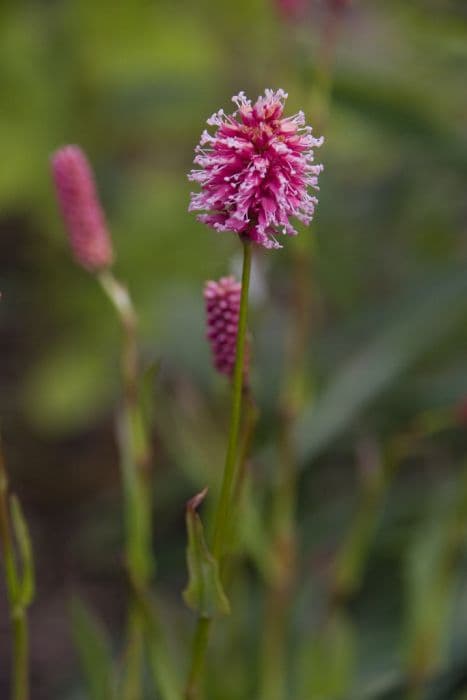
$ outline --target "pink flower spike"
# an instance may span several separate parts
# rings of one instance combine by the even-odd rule
[[[312,221],[317,199],[309,193],[309,188],[318,190],[318,178],[323,166],[314,162],[314,148],[321,146],[323,139],[314,138],[302,112],[290,117],[282,117],[287,94],[282,90],[268,90],[253,105],[242,92],[233,98],[238,110],[228,116],[221,110],[208,119],[208,124],[217,128],[213,136],[205,130],[196,149],[195,164],[201,167],[190,172],[189,179],[200,184],[201,192],[191,194],[189,210],[206,212],[198,215],[198,219],[218,231],[231,231],[266,248],[282,248],[276,238],[278,234],[296,235],[297,231],[289,220],[293,217],[307,225]]]
[[[232,276],[222,278],[218,281],[207,281],[204,288],[204,294],[207,322],[207,337],[210,343],[215,367],[220,372],[232,377],[235,365],[241,292],[241,284]],[[246,352],[246,359],[244,371],[245,379],[248,373],[248,346]]]
[[[55,152],[51,159],[52,172],[61,213],[68,233],[71,246],[76,261],[86,269],[95,272],[109,267],[113,261],[113,254],[112,245],[105,218],[97,193],[92,169],[84,153],[78,146],[68,145]]]

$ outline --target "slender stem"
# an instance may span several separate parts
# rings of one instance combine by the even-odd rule
[[[140,700],[142,692],[142,680],[143,644],[144,639],[143,632],[143,621],[141,617],[141,613],[134,601],[131,601],[128,614],[127,627],[127,638],[126,642],[127,646],[125,656],[125,672],[121,692],[123,700]]]
[[[213,555],[220,565],[225,549],[229,527],[229,518],[231,514],[232,496],[236,480],[238,465],[239,434],[241,415],[244,380],[244,353],[247,321],[249,284],[251,267],[251,243],[243,240],[243,264],[240,309],[236,348],[236,359],[233,377],[231,411],[228,444],[220,494],[214,519],[212,550]],[[196,626],[192,648],[191,664],[185,694],[186,700],[193,700],[199,697],[200,689],[200,683],[203,673],[210,629],[212,622],[211,618],[199,617]]]
[[[150,666],[158,690],[163,700],[178,700],[181,696],[177,675],[166,647],[156,606],[150,592],[150,583],[153,572],[152,542],[151,529],[152,523],[151,494],[149,479],[151,454],[144,418],[139,399],[139,363],[137,337],[137,316],[127,289],[108,270],[99,275],[99,281],[117,313],[123,333],[122,343],[121,366],[123,385],[123,399],[117,418],[117,438],[120,456],[122,481],[125,501],[126,560],[132,595],[127,624],[126,670],[122,690],[123,700],[142,700],[142,669],[145,641],[148,647]]]
[[[28,667],[28,635],[26,615],[20,596],[20,584],[15,559],[13,537],[10,522],[10,514],[8,502],[8,479],[2,452],[0,447],[0,541],[2,545],[7,591],[13,635],[11,700],[28,700],[29,694]]]
[[[117,438],[120,455],[121,470],[125,500],[126,562],[133,591],[135,587],[145,590],[149,583],[152,571],[150,491],[147,487],[150,453],[143,419],[138,398],[138,381],[139,377],[137,335],[137,316],[127,290],[108,270],[99,275],[100,283],[115,309],[121,325],[123,335],[121,361],[121,367],[123,386],[123,395],[121,407],[117,417]],[[142,677],[144,621],[137,601],[133,595],[128,616],[127,645],[127,671],[123,688],[123,697],[127,700],[138,700],[142,692]]]
[[[199,617],[197,623],[193,640],[192,649],[191,667],[185,692],[185,700],[194,700],[199,697],[199,683],[203,673],[205,661],[205,657],[212,619],[204,617]]]
[[[13,617],[13,637],[14,643],[13,666],[13,678],[12,697],[15,700],[27,700],[29,696],[28,663],[29,663],[28,642],[28,631],[26,615],[23,607],[18,606]]]
[[[236,360],[233,379],[230,427],[228,445],[220,495],[214,520],[214,529],[212,551],[215,558],[220,561],[224,553],[225,538],[230,512],[232,488],[235,478],[237,463],[238,443],[244,380],[244,354],[248,306],[248,295],[251,265],[251,244],[247,241],[243,241],[243,248],[244,255],[243,260],[242,282],[240,308],[236,350]]]

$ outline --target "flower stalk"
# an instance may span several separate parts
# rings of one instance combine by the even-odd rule
[[[220,493],[214,518],[212,545],[212,553],[220,568],[225,552],[230,518],[234,516],[232,498],[237,476],[239,461],[239,435],[241,419],[244,378],[245,344],[247,327],[248,297],[252,253],[250,241],[244,239],[242,243],[243,247],[243,263],[241,287],[240,308],[236,346],[235,365],[232,384],[232,397],[228,444]],[[212,618],[199,616],[193,640],[191,662],[185,694],[186,700],[193,700],[200,697],[201,686],[210,631]]]
[[[126,665],[122,694],[123,700],[140,700],[142,693],[142,673],[146,639],[149,648],[151,664],[155,682],[164,700],[179,700],[177,680],[165,647],[155,604],[150,594],[150,584],[153,573],[151,493],[149,479],[150,450],[140,398],[140,379],[137,329],[138,319],[127,289],[115,277],[111,269],[114,259],[112,243],[104,212],[100,202],[91,165],[83,151],[77,146],[64,146],[54,153],[51,160],[52,172],[58,201],[74,258],[79,265],[95,275],[116,312],[122,331],[121,368],[123,394],[116,421],[116,433],[124,495],[125,537],[125,558],[132,596],[128,619]]]
[[[225,539],[230,514],[232,487],[235,480],[237,461],[244,380],[245,341],[247,324],[248,298],[252,254],[251,245],[248,241],[243,241],[243,262],[241,295],[236,352],[236,358],[232,388],[232,402],[228,446],[220,495],[214,521],[214,525],[212,551],[215,558],[220,561],[224,553]]]
[[[145,623],[135,591],[147,591],[153,571],[151,536],[151,514],[150,491],[147,487],[150,451],[143,418],[139,404],[139,380],[137,334],[137,317],[128,292],[109,270],[104,270],[98,276],[99,282],[116,311],[122,330],[121,368],[123,385],[123,394],[121,406],[117,416],[117,437],[125,502],[125,527],[126,533],[125,556],[128,573],[133,592],[133,600],[129,611],[128,628],[127,670],[122,697],[129,700],[138,700],[142,691],[141,682]]]

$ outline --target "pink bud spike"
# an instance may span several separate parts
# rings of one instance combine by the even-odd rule
[[[236,343],[238,332],[238,320],[240,307],[241,285],[233,276],[221,278],[218,282],[210,281],[205,284],[204,293],[206,314],[207,336],[210,342],[214,365],[218,371],[225,374],[231,378],[233,374],[236,360]],[[244,371],[245,381],[248,374],[248,344],[246,350],[246,358]]]
[[[89,271],[96,272],[110,266],[113,261],[113,254],[112,245],[104,213],[99,200],[91,167],[84,153],[78,146],[69,145],[60,149],[53,154],[51,160],[52,173],[60,209],[69,238],[73,254],[77,262]]]

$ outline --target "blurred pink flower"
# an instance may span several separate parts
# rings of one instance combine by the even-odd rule
[[[352,0],[328,0],[328,3],[331,9],[336,11],[343,10],[350,6]]]
[[[305,14],[307,4],[306,0],[276,0],[276,5],[281,15],[287,19],[297,19],[301,17]]]
[[[234,371],[236,356],[236,346],[240,306],[241,284],[232,276],[222,278],[218,281],[209,281],[205,283],[204,293],[207,321],[207,337],[210,342],[214,364],[218,371],[231,377]],[[246,359],[245,374],[248,370],[248,359]],[[246,347],[246,358],[248,358],[248,351]]]
[[[51,157],[52,172],[59,204],[74,256],[77,262],[90,271],[96,271],[101,270],[111,265],[113,261],[112,245],[104,214],[97,195],[92,169],[84,153],[78,146],[68,145],[55,152]]]
[[[194,162],[200,169],[192,170],[188,178],[200,184],[201,192],[191,194],[190,211],[206,211],[197,218],[218,231],[230,231],[267,248],[282,248],[275,236],[279,233],[293,235],[298,233],[289,220],[292,216],[305,224],[311,223],[317,199],[308,192],[309,188],[318,189],[318,176],[323,166],[314,164],[314,148],[320,146],[324,140],[314,138],[302,112],[287,118],[282,117],[287,94],[282,90],[266,90],[264,96],[260,96],[253,106],[242,92],[232,98],[238,108],[232,115],[226,115],[222,109],[207,120],[208,124],[217,127],[214,135],[203,132]]]

